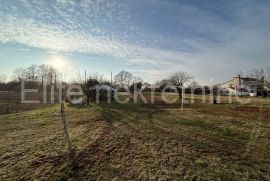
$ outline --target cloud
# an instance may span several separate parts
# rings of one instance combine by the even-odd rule
[[[154,0],[148,1],[121,1],[99,0],[87,1],[58,0],[51,2],[38,0],[34,1],[21,0],[16,3],[6,0],[0,8],[1,19],[0,24],[0,42],[4,43],[13,42],[24,44],[28,46],[45,49],[49,52],[80,53],[111,56],[125,64],[132,70],[142,72],[153,80],[160,75],[167,74],[172,71],[183,70],[191,72],[202,81],[206,81],[212,77],[222,80],[226,77],[230,78],[231,74],[241,68],[247,68],[256,64],[265,65],[270,57],[268,49],[270,40],[270,26],[267,19],[270,15],[267,6],[262,3],[254,3],[250,1],[239,1],[231,3],[217,2],[209,4],[201,3],[197,4],[169,1]]]
[[[96,37],[86,32],[75,31],[73,30],[69,31],[67,30],[63,32],[58,26],[54,25],[48,25],[37,23],[32,19],[17,19],[11,16],[5,16],[5,23],[1,23],[2,28],[0,31],[0,38],[2,42],[16,42],[27,45],[31,47],[36,47],[51,50],[49,51],[72,52],[88,53],[97,54],[105,54],[116,57],[120,58],[124,58],[130,62],[139,63],[163,64],[164,60],[176,61],[180,58],[183,57],[184,53],[179,53],[172,51],[163,50],[151,48],[135,45],[114,39],[113,37],[107,38],[109,37],[100,36]]]

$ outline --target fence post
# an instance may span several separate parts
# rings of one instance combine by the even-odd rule
[[[17,103],[16,108],[16,113],[20,112],[19,111],[19,90],[17,90],[17,101],[16,105]]]
[[[7,103],[6,112],[7,114],[9,111],[9,103]]]
[[[10,99],[9,101],[9,96],[7,96],[7,102],[6,113],[9,113],[9,105]],[[9,95],[9,89],[7,92],[7,95]]]

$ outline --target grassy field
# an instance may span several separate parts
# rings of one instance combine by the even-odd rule
[[[179,104],[167,105],[160,100],[160,96],[156,95],[157,100],[155,105],[130,103],[122,105],[115,103],[108,104],[103,103],[86,106],[66,106],[66,112],[64,116],[60,115],[58,105],[49,106],[32,111],[14,114],[0,115],[0,180],[107,180],[270,180],[270,99],[252,98],[248,104],[242,105],[233,100],[231,104],[226,103],[228,98],[223,96],[220,104],[201,104],[199,96],[196,96],[195,104],[186,104],[181,114]]]

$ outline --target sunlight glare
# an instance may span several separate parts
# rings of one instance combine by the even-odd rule
[[[63,58],[58,56],[56,58],[55,56],[52,60],[52,62],[51,62],[53,67],[60,70],[61,69],[65,68],[66,64]]]

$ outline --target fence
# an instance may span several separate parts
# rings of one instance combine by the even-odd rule
[[[19,92],[11,91],[0,91],[0,114],[6,113],[10,113],[19,112],[20,95]]]
[[[13,113],[25,111],[29,110],[33,110],[33,109],[41,106],[45,102],[43,101],[44,97],[43,92],[26,94],[25,97],[26,100],[39,100],[40,102],[40,104],[26,104],[21,102],[21,92],[19,91],[0,91],[0,114]],[[59,103],[58,92],[55,92],[53,98],[50,96],[51,92],[47,91],[49,92],[46,92],[46,103],[48,104]],[[53,99],[53,102],[51,100]]]

